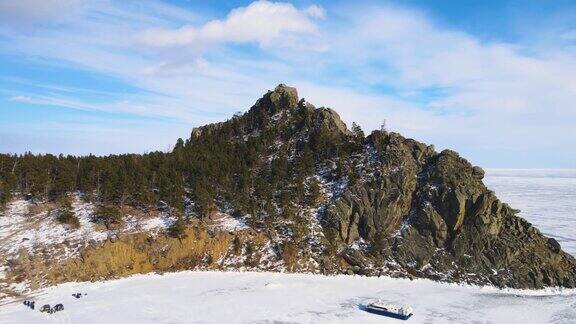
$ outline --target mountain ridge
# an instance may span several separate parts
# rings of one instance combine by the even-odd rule
[[[30,199],[28,209],[52,206],[41,215],[74,231],[75,223],[84,224],[88,221],[100,226],[107,240],[96,242],[77,241],[78,250],[61,265],[53,264],[32,273],[23,269],[22,253],[34,252],[34,248],[7,256],[7,277],[16,282],[38,277],[48,283],[76,280],[91,280],[152,271],[173,271],[187,269],[258,269],[280,271],[421,277],[444,281],[519,288],[541,288],[551,286],[576,287],[576,260],[563,251],[556,240],[544,236],[528,222],[516,215],[517,211],[500,201],[483,183],[484,171],[450,150],[436,152],[434,147],[384,130],[377,130],[366,136],[356,124],[350,131],[334,110],[322,107],[318,108],[298,97],[297,89],[281,84],[258,100],[245,114],[235,116],[229,120],[192,129],[190,139],[179,139],[172,152],[100,157],[0,156],[0,197],[4,204],[19,195]],[[132,218],[147,220],[155,214],[162,215],[165,225],[156,231],[126,229]],[[73,220],[81,203],[91,205],[79,223]],[[230,230],[216,226],[221,219],[243,225]],[[104,260],[97,255],[109,255]]]

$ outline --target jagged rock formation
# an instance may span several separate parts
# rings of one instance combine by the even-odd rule
[[[515,215],[517,211],[499,201],[492,191],[487,189],[482,182],[484,172],[478,167],[474,167],[455,152],[447,150],[437,154],[423,146],[412,143],[408,145],[396,143],[395,148],[410,148],[406,150],[394,150],[394,158],[389,155],[384,159],[395,162],[384,167],[378,188],[362,186],[350,188],[346,194],[334,204],[330,217],[335,220],[343,242],[350,242],[360,237],[373,243],[377,234],[384,233],[388,248],[384,257],[397,262],[406,269],[412,269],[414,275],[440,279],[450,277],[449,280],[489,283],[499,286],[538,288],[546,286],[575,287],[575,261],[573,257],[561,251],[556,241],[545,237],[527,221]],[[387,154],[391,154],[390,146],[379,147]],[[387,173],[390,168],[396,172]],[[397,235],[389,236],[397,231]]]
[[[483,183],[484,171],[448,149],[437,153],[433,147],[391,132],[375,131],[366,137],[359,129],[349,130],[333,109],[317,108],[299,97],[296,88],[280,85],[260,98],[249,111],[228,121],[195,128],[186,142],[179,140],[173,152],[162,156],[150,155],[152,168],[164,159],[179,172],[173,176],[179,181],[166,186],[173,197],[184,194],[183,212],[193,233],[208,243],[198,247],[193,239],[183,241],[195,247],[193,252],[180,250],[173,239],[139,234],[127,234],[118,242],[107,242],[100,247],[92,242],[86,255],[111,255],[119,247],[137,257],[138,264],[125,259],[114,260],[115,269],[103,269],[107,276],[124,275],[127,269],[143,269],[160,271],[199,268],[224,269],[234,268],[299,271],[421,277],[445,281],[495,285],[500,287],[539,288],[550,286],[576,287],[576,260],[561,250],[557,241],[545,237],[529,223],[516,215],[517,211],[500,201]],[[248,229],[214,235],[213,214],[244,220]],[[137,192],[130,208],[148,212],[155,207],[146,205],[157,194],[163,195],[163,188]],[[170,201],[160,200],[155,206],[169,218],[175,219]],[[67,267],[81,272],[95,260],[79,259]],[[155,177],[170,172],[153,169],[149,172]],[[174,191],[175,183],[185,186],[186,190]],[[211,237],[226,237],[225,242],[219,242]],[[120,205],[130,190],[124,189]],[[74,280],[70,274],[65,280]]]
[[[482,182],[484,172],[479,166],[474,166],[450,149],[437,154],[432,147],[393,133],[375,132],[367,137],[361,155],[368,156],[369,161],[361,166],[370,171],[365,173],[367,178],[353,186],[348,187],[341,197],[328,203],[328,211],[324,219],[326,230],[336,230],[338,235],[334,237],[344,245],[348,245],[360,239],[380,247],[375,256],[356,252],[354,257],[344,255],[351,265],[367,267],[369,263],[376,264],[384,260],[395,261],[414,275],[441,279],[460,280],[504,286],[537,288],[545,286],[576,287],[576,263],[573,257],[563,252],[555,240],[546,238],[532,225],[516,215],[516,211],[500,201]],[[323,108],[314,110],[316,127],[323,127],[339,135],[346,136],[350,134],[336,112],[330,109]],[[280,86],[271,94],[293,104],[296,102],[296,89]]]

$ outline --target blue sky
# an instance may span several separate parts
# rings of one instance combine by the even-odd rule
[[[234,112],[247,110],[265,91],[282,82],[297,87],[301,96],[316,105],[335,108],[349,125],[355,120],[367,132],[378,127],[385,118],[389,129],[442,148],[452,148],[479,166],[509,168],[576,168],[576,4],[572,1],[305,1],[283,2],[261,1],[172,1],[0,0],[0,152],[99,154],[169,150],[179,137],[187,138],[192,127],[228,119]]]

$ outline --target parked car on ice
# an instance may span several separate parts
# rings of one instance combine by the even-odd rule
[[[43,305],[40,309],[40,312],[48,312],[46,313],[52,314],[52,309],[49,304],[47,304]]]

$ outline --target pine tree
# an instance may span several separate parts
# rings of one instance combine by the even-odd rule
[[[184,182],[183,177],[175,173],[173,182],[173,186],[170,197],[170,205],[175,208],[178,212],[183,213],[184,211],[184,197],[185,193]]]
[[[314,206],[318,204],[321,196],[321,189],[318,180],[315,178],[313,178],[309,186],[309,200],[311,205]]]
[[[352,138],[353,140],[352,151],[355,151],[361,149],[363,145],[365,139],[365,135],[363,131],[359,125],[354,122],[352,125]]]
[[[352,131],[353,137],[357,140],[363,140],[365,136],[363,131],[359,125],[354,122],[352,124]]]
[[[308,145],[305,145],[299,164],[298,173],[301,175],[309,175],[314,174],[315,170],[315,161],[314,156],[312,151]]]
[[[178,138],[178,139],[175,146],[173,150],[176,151],[182,151],[184,148],[184,142],[182,138]]]
[[[106,227],[110,229],[115,225],[120,223],[122,219],[120,211],[117,207],[113,206],[100,206],[97,210],[94,216],[94,222],[100,222],[104,223]]]
[[[287,178],[288,172],[288,160],[285,154],[282,154],[272,161],[271,166],[271,183],[274,188],[276,185]]]
[[[336,162],[336,168],[334,173],[335,178],[338,179],[342,178],[344,175],[344,165],[342,161],[342,158],[338,158],[338,159]]]
[[[15,175],[11,172],[7,170],[7,172],[0,179],[0,206],[4,206],[11,200],[15,187],[17,183],[17,179]]]
[[[176,238],[181,239],[185,237],[186,235],[186,226],[185,221],[182,215],[183,214],[178,213],[176,221],[170,225],[168,229],[169,235]]]
[[[235,255],[239,255],[242,251],[242,243],[238,235],[236,235],[235,237],[234,235],[233,246],[233,250]]]
[[[295,197],[296,201],[300,203],[304,203],[305,197],[305,188],[304,179],[302,176],[298,176],[295,181],[296,183],[295,192]]]
[[[291,220],[294,219],[295,215],[294,209],[291,206],[287,206],[283,208],[282,217],[287,220]]]
[[[60,208],[57,220],[62,223],[70,225],[75,228],[80,227],[79,219],[74,213],[71,205],[72,201],[71,196],[63,196],[59,201]]]
[[[11,189],[9,185],[6,181],[1,181],[0,184],[0,207],[4,207],[9,201],[11,197]]]
[[[349,186],[354,186],[357,182],[360,176],[359,175],[355,166],[353,165],[352,164],[348,179],[349,181]]]
[[[202,220],[207,217],[213,212],[215,207],[213,197],[211,193],[206,186],[199,184],[195,191],[195,197],[194,201],[198,211]]]

